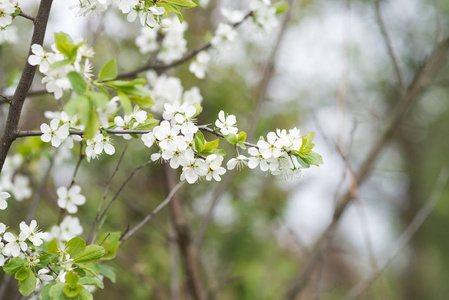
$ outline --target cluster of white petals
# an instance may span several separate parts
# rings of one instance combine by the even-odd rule
[[[302,144],[302,138],[300,130],[296,128],[288,130],[278,130],[277,128],[276,132],[270,132],[267,136],[267,140],[259,140],[257,144],[258,148],[253,147],[249,148],[248,152],[250,156],[248,159],[248,167],[253,169],[259,166],[262,171],[268,171],[272,174],[287,178],[293,178],[301,176],[301,166],[294,155],[291,154],[291,151],[299,151]]]
[[[91,159],[96,158],[104,152],[109,155],[113,155],[115,153],[115,149],[111,141],[109,136],[105,136],[102,132],[98,132],[93,138],[86,141],[87,146],[85,152],[88,161],[89,163]]]
[[[45,240],[50,241],[54,239],[61,241],[68,241],[74,237],[81,235],[83,232],[83,228],[80,223],[79,219],[68,214],[62,221],[59,225],[55,225],[52,227]]]
[[[0,242],[0,266],[3,266],[8,260],[16,257],[25,258],[26,252],[29,248],[27,241],[31,243],[36,247],[42,245],[43,240],[47,238],[47,233],[40,231],[35,220],[32,220],[29,226],[24,222],[20,222],[20,231],[19,235],[14,235],[16,234],[10,232],[6,232],[6,225],[0,222],[0,240],[3,242]]]
[[[81,195],[81,186],[75,185],[68,189],[63,186],[58,188],[57,191],[58,199],[57,203],[60,208],[67,210],[67,212],[72,214],[78,212],[78,206],[83,205],[86,201],[85,196]]]
[[[224,111],[220,111],[218,117],[218,118],[215,123],[215,126],[219,128],[220,132],[224,135],[232,134],[236,134],[238,133],[237,122],[236,117],[233,115],[228,115],[226,116]]]
[[[251,0],[250,4],[250,8],[253,12],[254,18],[254,22],[263,29],[267,32],[274,28],[278,25],[278,20],[276,17],[276,8],[271,5],[271,0]]]
[[[56,68],[50,66],[67,59],[63,54],[58,51],[56,45],[52,45],[53,52],[48,52],[40,45],[34,43],[31,47],[32,53],[28,59],[29,64],[35,66],[39,66],[39,71],[46,76],[41,80],[49,93],[53,93],[55,98],[58,99],[62,98],[64,91],[72,90],[72,86],[67,75],[74,70],[79,73],[87,79],[90,80],[92,76],[91,72],[92,70],[92,66],[89,60],[94,55],[94,51],[83,43],[83,41],[77,41],[77,45],[83,44],[77,49],[76,60],[70,64],[66,64]]]
[[[195,147],[194,139],[198,129],[194,121],[197,110],[193,104],[187,102],[181,103],[177,101],[172,104],[166,103],[163,115],[164,120],[149,133],[142,135],[142,140],[147,147],[151,147],[154,143],[159,147],[159,151],[151,156],[152,161],[156,161],[161,159],[169,162],[170,166],[175,169],[182,167],[181,180],[185,180],[190,184],[194,183],[203,178],[209,181],[213,180],[220,181],[221,177],[226,171],[221,165],[223,161],[223,157],[215,154],[211,154],[206,157],[197,154]]]
[[[8,204],[6,200],[6,199],[10,198],[11,195],[8,193],[3,191],[3,188],[0,187],[0,210],[5,210],[7,208]]]
[[[147,112],[142,110],[137,106],[135,106],[132,114],[128,115],[123,116],[125,117],[117,116],[114,118],[115,128],[117,130],[130,130],[135,129],[138,125],[143,124],[144,124],[148,117],[148,116]],[[124,134],[123,137],[128,140],[132,138],[130,134]]]

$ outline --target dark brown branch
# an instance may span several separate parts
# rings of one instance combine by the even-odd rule
[[[13,142],[16,138],[17,131],[23,105],[28,92],[31,86],[36,70],[36,66],[33,66],[28,63],[28,57],[31,53],[31,45],[36,44],[42,45],[45,36],[47,24],[50,13],[53,0],[41,0],[38,12],[34,22],[34,29],[29,50],[26,61],[18,86],[12,99],[4,131],[0,140],[0,171],[1,171],[10,148]]]
[[[150,132],[153,130],[116,130],[104,129],[102,130],[106,132],[109,134],[115,134],[113,135],[120,134],[145,134]],[[27,137],[36,136],[41,136],[43,133],[40,131],[18,131],[16,135],[17,138]],[[69,130],[70,135],[77,135],[82,136],[84,135],[84,131],[75,130],[71,130],[70,132]]]
[[[21,11],[18,16],[19,16],[32,21],[34,24],[35,20],[35,17],[32,16],[27,14],[22,11]]]
[[[193,299],[198,300],[206,300],[207,298],[200,276],[199,269],[199,265],[198,252],[191,239],[190,230],[180,203],[175,195],[170,202],[170,210],[173,223],[178,239],[177,240],[181,255],[184,268],[186,273],[188,290]],[[168,164],[164,164],[164,171],[169,191],[172,190],[176,187],[174,175],[173,171]]]
[[[382,135],[375,144],[363,162],[355,180],[360,186],[366,179],[379,154],[393,135],[397,130],[409,108],[430,85],[434,76],[441,67],[446,57],[449,46],[449,37],[437,47],[431,56],[416,73],[413,81],[407,89],[402,95],[398,103],[390,116],[388,124]],[[293,300],[304,289],[308,282],[310,277],[314,270],[325,242],[335,229],[343,214],[353,198],[349,189],[340,199],[335,210],[332,222],[330,223],[316,243],[311,254],[306,261],[299,275],[291,284],[287,292],[283,297],[287,300]]]
[[[7,104],[7,103],[10,104],[11,102],[11,101],[10,97],[4,96],[5,95],[0,95],[0,105]]]

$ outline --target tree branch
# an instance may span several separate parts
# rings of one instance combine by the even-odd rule
[[[19,16],[32,21],[34,24],[35,20],[35,17],[32,16],[27,14],[22,11],[21,11],[18,16]]]
[[[185,182],[186,181],[181,181],[172,189],[166,199],[162,202],[149,214],[140,222],[123,236],[120,241],[120,246],[128,239],[132,236],[144,225],[156,214],[170,202],[175,194],[182,186]]]
[[[22,74],[14,95],[12,99],[6,123],[3,134],[0,140],[0,171],[1,171],[10,148],[13,142],[16,138],[17,130],[24,102],[33,80],[37,67],[33,66],[28,63],[28,58],[31,53],[31,45],[36,44],[42,45],[45,36],[47,24],[50,13],[53,0],[41,0],[38,12],[34,22],[34,28],[29,51]]]
[[[357,176],[356,180],[359,185],[366,179],[379,154],[389,140],[397,130],[403,118],[412,104],[416,101],[424,90],[428,88],[433,77],[442,66],[449,47],[449,38],[448,38],[438,46],[434,51],[431,57],[424,63],[422,68],[416,73],[413,81],[404,93],[390,116],[388,124],[382,135],[375,144],[363,162]],[[306,286],[311,275],[314,270],[319,258],[319,254],[329,235],[331,235],[335,229],[345,210],[353,198],[349,189],[340,199],[335,210],[333,218],[331,222],[316,243],[312,252],[302,268],[301,272],[297,278],[293,281],[284,297],[287,300],[293,300]]]
[[[181,58],[171,63],[163,64],[156,62],[152,60],[147,64],[135,69],[131,71],[118,74],[117,79],[126,78],[132,78],[136,77],[139,73],[144,72],[150,70],[163,71],[175,67],[184,63],[195,57],[199,53],[208,49],[212,47],[212,44],[209,42],[207,42],[193,50]],[[252,11],[247,13],[242,21],[232,24],[233,27],[237,27],[241,25],[245,20],[254,15]]]
[[[449,168],[446,166],[441,170],[436,183],[432,191],[430,196],[424,205],[416,215],[401,235],[394,246],[389,255],[379,269],[368,275],[350,290],[343,299],[346,300],[353,300],[367,288],[370,286],[374,279],[381,275],[384,269],[389,266],[394,259],[407,244],[412,237],[414,235],[434,209],[442,193],[443,189],[447,183],[449,178]]]

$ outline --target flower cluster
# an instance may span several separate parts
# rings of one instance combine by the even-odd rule
[[[201,95],[198,87],[194,87],[189,90],[185,91],[183,87],[179,78],[173,77],[169,77],[164,74],[158,77],[155,73],[150,71],[147,74],[150,91],[154,104],[151,108],[152,111],[156,113],[162,113],[164,109],[164,104],[172,104],[176,102],[183,103],[192,104],[201,103],[203,99]]]
[[[182,167],[181,180],[185,180],[191,184],[203,178],[209,181],[213,179],[217,181],[221,180],[220,176],[224,174],[225,170],[221,165],[223,161],[223,156],[212,154],[205,156],[200,154],[201,150],[197,143],[205,144],[204,140],[201,142],[196,140],[199,134],[198,129],[194,122],[194,118],[197,114],[197,110],[195,106],[189,103],[182,103],[176,102],[172,104],[165,104],[165,109],[163,113],[164,121],[151,132],[142,136],[142,140],[147,147],[151,147],[154,143],[161,149],[150,157],[154,161],[161,159],[169,162],[171,167],[175,169]]]
[[[278,20],[276,17],[276,8],[271,5],[271,0],[252,0],[250,3],[250,8],[253,12],[254,17],[254,21],[256,24],[267,32],[275,28],[278,24]]]
[[[184,33],[188,26],[186,22],[181,23],[178,19],[174,18],[175,19],[165,19],[161,26],[157,25],[153,28],[143,27],[136,39],[136,44],[139,48],[139,51],[144,54],[159,50],[157,54],[157,59],[165,63],[170,63],[182,57],[187,51],[187,42],[184,37]],[[163,38],[159,47],[158,38],[159,32],[161,37]]]
[[[293,178],[301,176],[301,169],[305,167],[304,162],[308,158],[302,159],[302,155],[301,150],[304,146],[304,140],[299,129],[293,128],[288,131],[276,129],[276,132],[270,132],[265,139],[258,140],[257,147],[252,147],[247,150],[250,155],[250,158],[240,155],[237,159],[228,161],[228,168],[233,169],[237,165],[248,165],[249,168],[253,169],[259,166],[261,170],[265,172],[268,171],[273,175],[278,175],[287,178]],[[311,151],[304,151],[305,153],[309,153]]]
[[[17,257],[25,258],[29,249],[34,250],[35,247],[40,246],[43,242],[43,240],[47,237],[47,233],[41,232],[37,226],[37,222],[34,220],[32,220],[29,226],[24,222],[20,222],[20,232],[18,236],[10,232],[6,232],[6,227],[4,223],[0,223],[0,234],[4,234],[1,239],[6,243],[0,243],[0,248],[1,252],[0,257],[0,266],[2,266],[10,259]],[[27,245],[27,241],[29,241],[34,247]]]
[[[162,16],[165,12],[165,8],[157,6],[153,1],[131,0],[80,0],[79,3],[71,7],[73,9],[78,9],[77,16],[85,16],[92,15],[97,16],[104,12],[111,4],[115,5],[123,14],[127,14],[127,20],[130,22],[134,22],[138,18],[142,26],[154,27],[162,21]]]
[[[60,99],[65,91],[73,89],[73,88],[68,76],[72,72],[76,72],[80,74],[89,81],[92,77],[92,66],[89,59],[93,57],[94,51],[82,41],[77,41],[73,43],[64,43],[71,46],[76,51],[74,55],[72,50],[70,50],[70,54],[61,52],[61,49],[54,44],[52,47],[53,52],[47,52],[41,45],[33,44],[31,48],[32,52],[28,59],[29,63],[34,66],[39,66],[39,71],[46,76],[41,80],[49,93],[53,93],[56,99]],[[67,57],[71,55],[74,57]],[[60,44],[65,44],[61,42]]]
[[[63,142],[67,148],[71,149],[74,145],[74,141],[80,141],[83,139],[79,136],[75,135],[69,135],[71,130],[81,130],[82,126],[77,125],[78,119],[77,117],[71,117],[64,111],[60,112],[46,112],[46,116],[52,118],[49,125],[45,123],[41,124],[40,128],[42,133],[41,140],[45,142],[51,142],[52,147],[59,147]]]

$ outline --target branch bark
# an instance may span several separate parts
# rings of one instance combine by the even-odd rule
[[[29,51],[24,69],[15,93],[12,99],[4,131],[0,141],[0,171],[1,171],[10,148],[16,137],[21,114],[24,102],[33,80],[37,66],[31,66],[28,62],[28,58],[31,53],[31,45],[36,44],[42,45],[44,40],[45,34],[53,0],[41,0],[41,1],[37,15],[34,21],[34,28]]]
[[[447,54],[449,47],[449,37],[436,48],[431,56],[416,73],[412,82],[407,89],[402,95],[398,103],[390,116],[388,124],[382,135],[371,149],[361,166],[356,178],[357,183],[360,185],[365,181],[381,151],[399,127],[400,124],[410,107],[429,86],[433,78],[437,72],[442,66]],[[285,300],[294,300],[299,293],[305,288],[319,260],[319,254],[328,237],[331,236],[339,222],[345,210],[348,206],[353,198],[351,191],[347,191],[341,198],[336,208],[331,222],[316,243],[314,248],[302,269],[300,273],[292,283],[284,296]]]
[[[193,243],[188,225],[185,216],[178,198],[174,195],[170,203],[170,211],[177,237],[178,246],[180,250],[183,265],[186,273],[188,290],[193,299],[198,300],[206,300],[207,298],[200,276],[197,249]],[[164,171],[168,188],[169,190],[173,190],[175,187],[175,180],[173,171],[168,164],[164,164]]]

